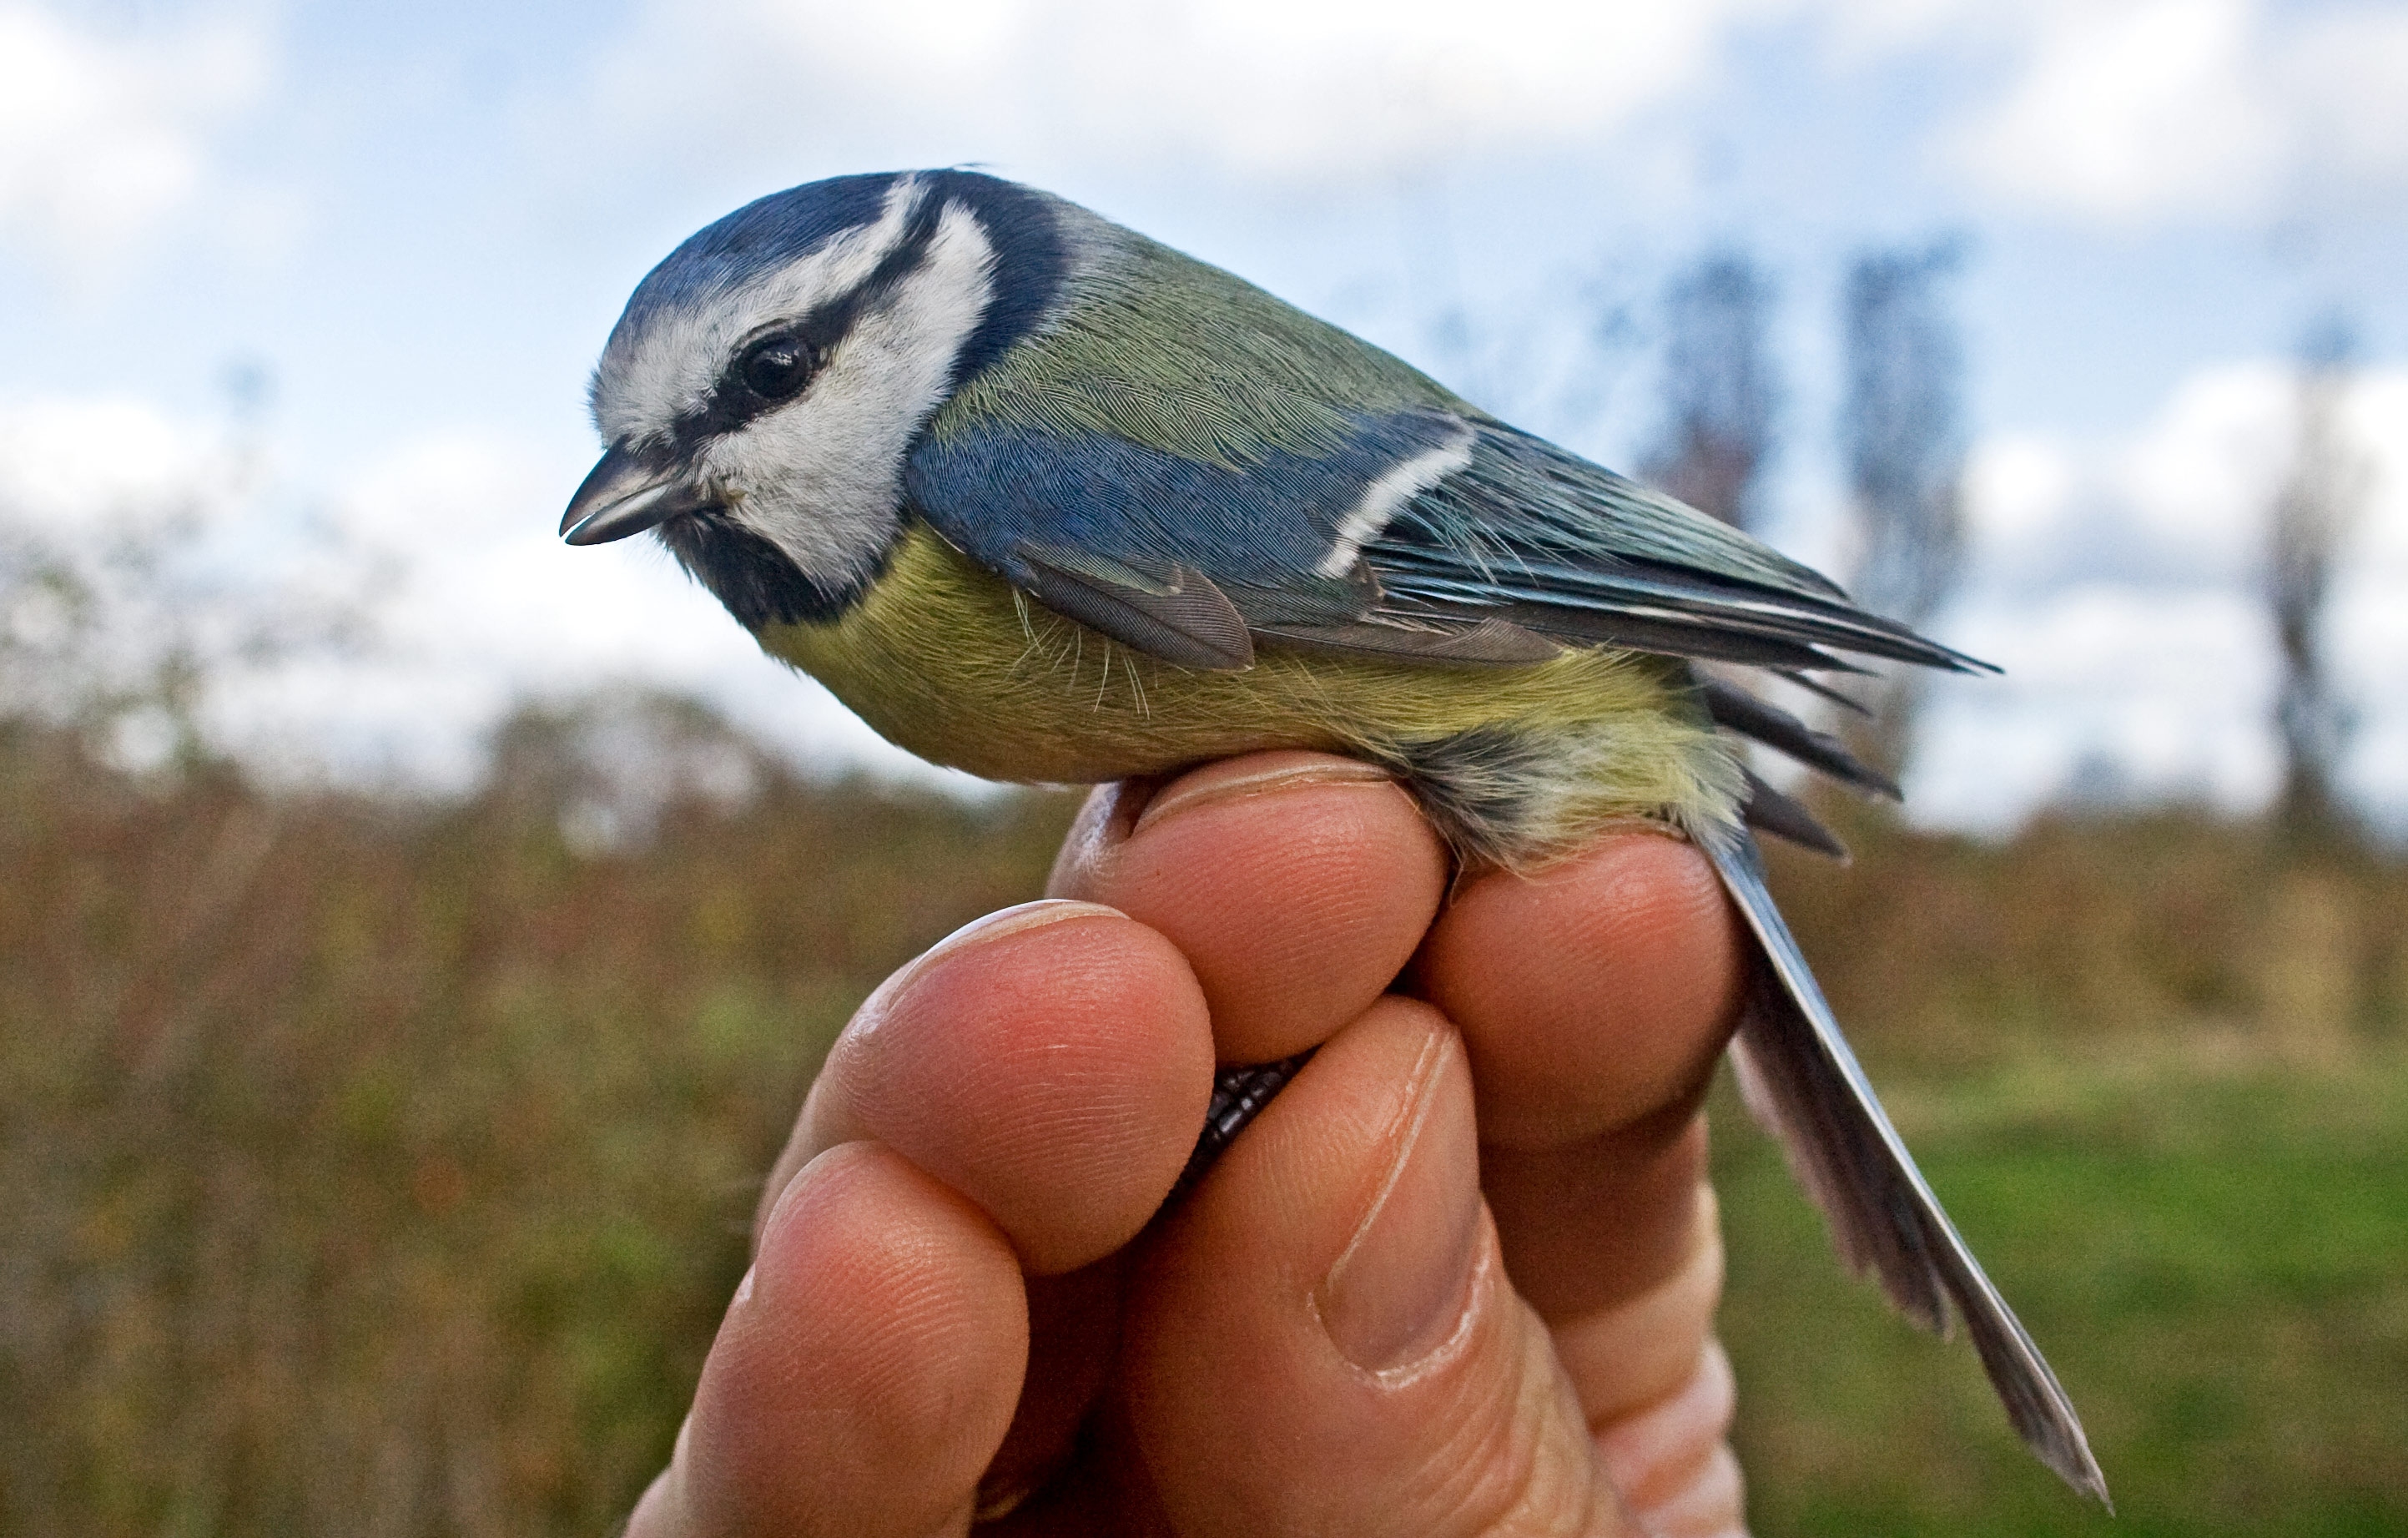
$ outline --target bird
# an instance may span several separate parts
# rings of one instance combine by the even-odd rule
[[[836,176],[761,197],[692,235],[640,280],[606,341],[588,390],[604,453],[570,500],[560,533],[580,547],[651,532],[772,656],[815,677],[883,737],[927,760],[1002,782],[1080,783],[1159,775],[1254,750],[1324,749],[1379,765],[1412,791],[1462,868],[1533,871],[1634,816],[1670,824],[1708,854],[1756,943],[1732,1055],[1742,1092],[1827,1217],[1841,1257],[1919,1325],[1943,1334],[1961,1320],[2016,1431],[2049,1469],[2104,1504],[2109,1493],[2069,1395],[1941,1206],[1885,1114],[1767,888],[1756,832],[1839,852],[1808,810],[1752,770],[1744,744],[1759,744],[1861,792],[1896,797],[1887,778],[1750,685],[1776,676],[1818,692],[1874,661],[1976,672],[1987,666],[1857,607],[1837,584],[1719,522],[1485,412],[1397,357],[1236,277],[1058,196],[971,168]]]

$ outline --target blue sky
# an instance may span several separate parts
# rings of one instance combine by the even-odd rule
[[[1841,492],[1832,443],[1836,290],[1849,256],[1869,242],[1962,237],[1978,566],[1942,634],[2008,667],[2007,680],[1944,691],[1912,788],[1923,816],[1996,828],[2102,765],[2138,790],[2250,804],[2271,785],[2268,650],[2250,564],[2292,430],[2284,353],[2312,317],[2337,307],[2357,317],[2368,367],[2348,410],[2372,487],[2335,611],[2334,645],[2361,710],[2350,782],[2389,819],[2408,812],[2408,7],[2211,0],[1704,0],[1690,6],[1501,3],[1477,8],[1397,0],[850,5],[723,0],[571,6],[0,4],[0,501],[61,541],[92,540],[193,486],[218,602],[262,607],[337,594],[376,616],[366,649],[233,669],[208,705],[213,731],[280,773],[466,774],[476,736],[511,698],[631,676],[698,690],[803,755],[894,763],[812,687],[781,673],[650,551],[559,548],[551,525],[595,449],[581,412],[584,372],[633,281],[689,230],[761,192],[838,171],[972,161],[1064,192],[1355,327],[1609,463],[1630,464],[1655,432],[1651,308],[1671,270],[1709,244],[1748,244],[1777,274],[1785,400],[1772,533],[1809,560],[1841,559]],[[1632,309],[1628,345],[1583,352],[1598,295]],[[272,381],[255,419],[231,424],[224,381],[243,367]],[[1486,341],[1474,359],[1441,343],[1435,319],[1457,308]]]

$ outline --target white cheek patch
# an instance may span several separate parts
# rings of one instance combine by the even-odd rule
[[[1475,434],[1469,425],[1458,422],[1452,440],[1398,463],[1367,484],[1354,508],[1342,518],[1332,545],[1315,569],[1326,578],[1343,578],[1353,569],[1365,545],[1376,539],[1409,500],[1470,464]]]
[[[858,286],[903,239],[924,190],[916,176],[905,175],[892,184],[877,222],[837,236],[817,251],[729,292],[694,295],[656,316],[623,348],[616,337],[596,368],[597,426],[606,441],[648,438],[666,434],[673,422],[706,404],[718,381],[718,372],[739,340],[764,324],[806,313],[818,304]]]
[[[831,584],[868,574],[898,530],[904,457],[925,420],[942,401],[956,357],[985,314],[992,294],[993,250],[979,222],[963,206],[947,207],[917,268],[903,279],[884,304],[861,314],[802,398],[710,445],[703,461],[708,475],[729,495],[735,518],[784,552],[804,572]]]

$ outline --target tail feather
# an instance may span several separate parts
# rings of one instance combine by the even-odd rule
[[[1793,1169],[1829,1221],[1840,1253],[1854,1271],[1873,1272],[1898,1308],[1928,1330],[1946,1334],[1952,1311],[1962,1319],[2013,1425],[2032,1451],[2073,1488],[2109,1504],[2108,1490],[2072,1404],[2044,1359],[1954,1228],[1880,1105],[1764,883],[1760,857],[1745,830],[1702,841],[1762,949],[1733,1054],[1741,1086],[1750,1109],[1783,1143]]]
[[[1742,770],[1745,798],[1741,808],[1742,818],[1747,826],[1844,863],[1851,857],[1845,845],[1800,802],[1770,785],[1751,770]]]
[[[1863,761],[1838,738],[1809,726],[1795,715],[1718,678],[1700,677],[1698,689],[1713,719],[1722,726],[1761,743],[1858,790],[1895,801],[1903,798],[1896,782]]]

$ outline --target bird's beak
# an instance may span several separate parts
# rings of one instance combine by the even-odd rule
[[[577,490],[560,525],[560,535],[571,545],[585,546],[621,539],[654,526],[671,517],[711,505],[713,498],[683,477],[676,465],[633,451],[623,441],[612,444]]]

